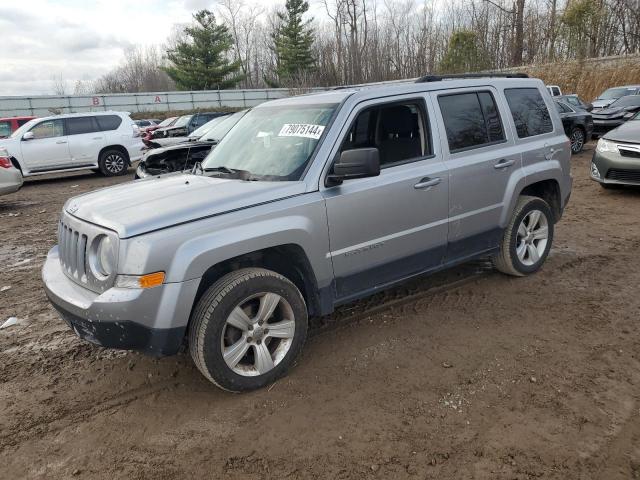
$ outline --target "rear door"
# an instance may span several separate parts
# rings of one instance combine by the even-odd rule
[[[320,185],[326,203],[332,260],[335,278],[335,294],[339,301],[346,301],[401,279],[442,265],[446,248],[448,197],[448,176],[438,146],[433,144],[426,99],[414,96],[364,102],[352,111],[341,138],[330,158],[338,158],[342,151],[360,148],[378,148],[381,161],[381,174],[376,177],[347,180],[337,186]]]
[[[72,117],[65,119],[68,137],[70,154],[72,162],[78,166],[92,165],[97,164],[100,150],[104,144],[105,136],[100,130],[95,117],[93,116],[82,116],[78,117]]]
[[[72,166],[68,145],[68,138],[65,134],[64,129],[64,121],[61,119],[54,119],[50,120],[45,120],[33,126],[29,131],[33,133],[33,138],[29,140],[21,140],[21,150],[23,161],[27,168],[31,172],[43,171],[61,168],[67,168]]]
[[[511,131],[505,127],[506,105],[494,87],[486,86],[433,92],[434,104],[438,106],[437,120],[441,128],[447,134],[441,136],[442,148],[450,176],[449,199],[449,224],[447,261],[457,261],[494,248],[498,245],[502,234],[500,224],[503,211],[508,205],[506,197],[507,186],[511,175],[521,167],[521,151],[515,144]]]

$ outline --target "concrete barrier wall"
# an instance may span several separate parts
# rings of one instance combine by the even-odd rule
[[[132,112],[146,112],[203,109],[212,109],[224,107],[241,108],[251,107],[266,101],[290,96],[290,90],[283,88],[279,89],[229,90],[161,92],[122,94],[70,95],[60,96],[4,97],[0,96],[0,117],[25,116],[47,116],[56,113],[69,113],[110,110]],[[321,91],[323,88],[315,88],[310,91]]]

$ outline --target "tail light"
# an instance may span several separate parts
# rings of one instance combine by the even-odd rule
[[[139,137],[140,135],[140,130],[138,126],[134,123],[130,124],[132,125],[133,134],[133,138]]]
[[[0,149],[0,168],[3,168],[8,169],[13,167],[13,165],[9,156],[8,152],[4,149]]]

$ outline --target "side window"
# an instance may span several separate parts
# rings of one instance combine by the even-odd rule
[[[502,123],[495,101],[491,93],[487,92],[470,92],[464,93],[438,96],[438,99],[445,126],[450,152],[452,153],[504,141],[505,139]]]
[[[571,113],[572,111],[572,110],[562,103],[558,102],[555,102],[556,107],[559,113]]]
[[[430,136],[423,103],[418,101],[402,103],[389,104],[368,108],[358,114],[341,146],[340,152],[360,148],[379,148],[381,168],[402,164],[431,154]]]
[[[553,125],[546,105],[540,93],[537,88],[515,88],[513,89],[505,89],[505,94],[516,128],[517,133],[519,138],[524,138],[549,133],[553,131]]]
[[[67,134],[69,135],[73,135],[91,133],[99,131],[99,129],[94,117],[88,116],[84,116],[86,117],[66,118]]]
[[[30,121],[30,119],[21,119],[17,120],[17,122],[18,127],[20,127],[26,123]]]
[[[49,120],[48,121],[44,121],[34,126],[30,131],[33,132],[35,139],[39,139],[59,137],[64,135],[63,120]]]
[[[100,131],[107,131],[114,130],[118,129],[122,122],[122,120],[119,116],[115,115],[100,115],[95,117],[99,127]]]
[[[1,121],[0,124],[0,137],[8,137],[12,133],[10,121]]]

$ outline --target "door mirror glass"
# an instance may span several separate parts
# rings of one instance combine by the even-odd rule
[[[32,131],[28,131],[30,132],[27,132],[23,135],[22,140],[25,141],[31,140],[35,138],[34,134]]]
[[[339,159],[333,166],[333,174],[329,176],[333,184],[341,183],[344,180],[378,176],[380,173],[380,165],[379,152],[377,148],[361,148],[348,150],[342,152]]]

